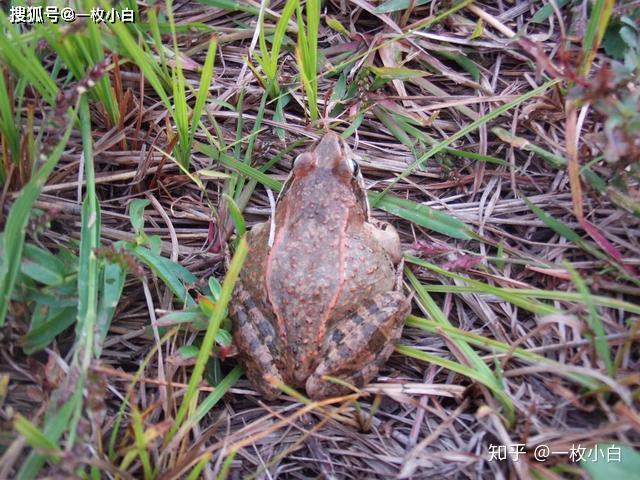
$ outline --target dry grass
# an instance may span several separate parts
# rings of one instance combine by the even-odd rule
[[[95,471],[107,478],[185,477],[199,464],[206,478],[227,474],[232,478],[579,478],[586,474],[564,453],[553,454],[543,463],[534,458],[535,448],[546,444],[554,453],[604,442],[640,446],[639,372],[640,220],[618,202],[612,182],[625,168],[600,158],[604,117],[593,107],[583,107],[567,98],[587,21],[579,8],[562,7],[542,23],[527,23],[542,5],[472,3],[423,30],[415,24],[443,12],[446,6],[436,2],[391,13],[375,13],[369,1],[325,2],[319,33],[318,123],[310,126],[291,41],[280,55],[279,85],[292,96],[279,120],[274,100],[261,107],[264,89],[243,59],[250,54],[257,14],[230,12],[193,2],[172,5],[177,25],[201,23],[217,31],[218,53],[202,124],[218,139],[213,123],[231,148],[226,152],[241,161],[257,118],[263,117],[250,162],[257,169],[297,140],[304,142],[269,169],[269,176],[284,181],[294,156],[310,146],[325,126],[341,133],[364,114],[350,143],[359,156],[367,187],[427,205],[465,222],[475,233],[471,240],[456,240],[375,208],[374,217],[394,223],[407,253],[436,265],[436,269],[408,260],[405,288],[415,293],[413,314],[437,321],[425,295],[454,327],[435,322],[430,332],[411,319],[403,332],[401,344],[472,370],[473,360],[462,346],[468,344],[495,374],[514,410],[514,422],[491,389],[444,364],[426,363],[399,350],[367,392],[317,403],[286,394],[273,403],[260,400],[243,376],[200,421],[167,437],[188,384],[194,359],[181,357],[177,348],[194,341],[197,331],[149,329],[165,312],[183,308],[158,276],[134,260],[99,358],[92,361],[84,386],[86,400],[72,449],[64,435],[58,463],[47,462],[42,473],[56,477]],[[120,124],[113,125],[97,102],[90,102],[96,194],[101,206],[101,245],[134,240],[128,209],[132,199],[149,199],[144,234],[161,236],[161,254],[183,265],[199,279],[224,278],[232,231],[228,210],[220,209],[228,178],[203,178],[205,192],[171,160],[176,129],[170,114],[132,62],[106,54],[106,78],[119,89]],[[46,350],[27,357],[20,348],[19,338],[28,331],[30,313],[23,304],[14,301],[2,332],[0,373],[8,384],[1,401],[0,478],[13,477],[29,452],[29,443],[13,429],[16,411],[41,426],[44,412],[70,370],[75,334],[69,327]],[[67,245],[76,252],[81,230],[82,136],[74,129],[61,160],[34,205],[45,213],[28,225],[28,241],[54,252]],[[416,141],[407,124],[441,143],[499,107],[516,100],[543,83],[546,75],[560,82],[464,134],[446,147],[500,159],[501,163],[459,158],[443,150],[410,172],[406,170],[431,147],[426,140]],[[211,33],[194,29],[177,33],[190,106],[194,104],[200,76],[189,63],[204,64]],[[248,227],[269,217],[271,207],[264,187],[257,185],[243,211]],[[508,143],[492,132],[497,126],[564,160],[565,165],[551,165],[538,154]],[[338,114],[332,95],[341,87],[329,68],[349,60],[344,79],[356,89]],[[61,136],[44,120],[54,109],[28,90],[28,103],[36,105],[33,132],[49,128],[49,145]],[[422,69],[425,76],[397,77],[375,89],[368,89],[377,73],[369,67]],[[4,184],[0,223],[4,221],[23,181],[15,168]],[[193,147],[190,169],[234,173]],[[490,445],[525,445],[520,461],[490,459]],[[601,51],[595,58],[583,89],[596,96],[597,72],[604,70],[607,58]],[[579,175],[586,164],[611,189],[600,191]],[[130,398],[110,458],[109,439],[126,396]],[[507,345],[505,352],[455,334],[463,331]],[[593,335],[600,321],[606,335],[599,339],[613,363],[610,372]],[[468,57],[476,67],[463,67],[435,51]],[[328,17],[342,22],[348,36],[326,26]],[[224,375],[235,366],[234,357],[218,363]],[[573,36],[568,51],[560,49],[566,29]],[[560,223],[559,227],[531,209],[529,202]],[[637,203],[638,184],[633,180],[627,193]],[[49,51],[42,64],[51,69],[57,56]],[[209,137],[197,128],[195,140],[209,145]],[[200,400],[215,390],[202,381]],[[526,40],[510,38],[527,24]],[[274,0],[268,10],[280,13],[284,3]],[[427,289],[417,293],[409,274]],[[135,422],[146,433],[140,445]],[[242,140],[234,153],[238,124]],[[572,381],[567,374],[579,375],[585,382]],[[542,363],[528,353],[554,361]],[[171,35],[162,38],[171,50]],[[287,34],[295,39],[293,21]],[[224,107],[240,105],[240,113]],[[1,71],[15,82],[8,68]],[[402,139],[412,139],[413,150]]]

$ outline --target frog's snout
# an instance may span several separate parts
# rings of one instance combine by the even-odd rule
[[[344,157],[344,142],[338,135],[332,132],[328,132],[323,137],[315,150],[315,154],[318,159],[320,164],[319,166],[332,169],[338,166],[342,161]]]

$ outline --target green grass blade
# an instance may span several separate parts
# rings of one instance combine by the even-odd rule
[[[200,422],[222,398],[242,375],[244,370],[239,366],[237,365],[215,386],[215,390],[208,395],[198,406],[194,412],[186,419],[182,429],[188,429]]]
[[[303,88],[306,94],[308,107],[311,121],[316,121],[318,118],[318,86],[317,69],[318,29],[320,14],[320,4],[319,0],[307,0],[306,7],[306,12],[307,16],[306,27],[302,18],[302,10],[299,3],[297,7],[298,34],[297,57]]]
[[[207,452],[202,454],[200,458],[194,467],[185,480],[196,480],[201,478],[201,473],[204,468],[211,460],[213,454]]]
[[[23,416],[17,413],[14,423],[15,430],[22,435],[30,446],[35,449],[42,449],[54,451],[58,451],[58,446],[43,432],[36,426]],[[58,455],[51,458],[56,463],[58,463],[59,459]]]
[[[595,335],[594,339],[595,349],[598,355],[605,365],[608,375],[613,379],[615,375],[615,370],[608,344],[604,327],[602,320],[598,312],[590,292],[585,282],[579,274],[568,261],[564,262],[565,267],[570,272],[573,282],[581,296],[587,309],[587,320],[590,327]]]
[[[246,224],[240,209],[236,203],[233,198],[226,194],[224,194],[224,198],[226,199],[229,210],[230,215],[234,224],[237,236],[240,238],[243,236],[246,231]]]
[[[390,195],[386,195],[377,203],[376,207],[432,230],[458,239],[467,240],[471,238],[468,232],[470,231],[469,227],[461,221],[449,215],[412,201]],[[369,200],[373,199],[377,196],[377,192],[368,192]]]
[[[583,48],[583,61],[580,70],[581,74],[587,75],[605,33],[614,7],[616,3],[615,0],[595,0],[592,4],[586,31],[582,44]]]
[[[216,304],[209,320],[209,325],[202,341],[200,350],[188,384],[187,390],[175,418],[175,422],[165,438],[165,443],[168,443],[173,437],[184,421],[196,398],[198,385],[202,379],[204,369],[214,344],[216,335],[223,317],[226,308],[231,298],[234,286],[248,251],[246,239],[243,237],[240,242],[225,276],[219,300]]]
[[[95,176],[91,129],[91,120],[87,96],[83,96],[80,100],[80,129],[83,142],[83,148],[84,168],[86,180],[86,192],[82,207],[81,219],[82,223],[80,243],[78,282],[78,313],[76,327],[76,340],[71,368],[76,375],[70,375],[69,382],[65,387],[80,393],[68,427],[69,433],[67,444],[67,449],[72,449],[77,433],[77,428],[82,412],[82,390],[89,367],[93,358],[95,333],[95,327],[97,316],[99,268],[99,263],[94,251],[100,247],[100,231],[101,227],[100,208],[95,188]]]
[[[610,263],[615,268],[627,279],[638,284],[638,280],[627,273],[621,264],[620,264],[596,247],[582,239],[578,234],[561,222],[545,212],[531,202],[526,197],[522,197],[523,200],[536,215],[550,228],[558,234],[571,241],[588,253],[599,259]]]
[[[209,93],[209,87],[213,78],[215,54],[217,47],[217,36],[213,36],[210,38],[208,51],[202,71],[200,81],[200,87],[197,94],[191,122],[192,124],[189,143],[190,149],[193,142],[197,128],[197,126],[200,122],[200,117]]]
[[[3,71],[0,69],[0,133],[2,133],[3,141],[7,144],[11,160],[16,164],[19,162],[20,154],[20,139],[19,124],[14,117],[9,99],[12,98],[5,82]],[[4,168],[0,168],[0,182],[4,183]]]
[[[195,148],[202,153],[218,159],[222,164],[242,174],[243,175],[256,180],[263,185],[278,192],[282,189],[282,183],[257,169],[246,164],[229,155],[219,152],[211,146],[196,143]]]
[[[173,50],[175,66],[172,70],[172,82],[173,104],[171,109],[173,117],[178,133],[178,161],[184,170],[188,170],[191,151],[189,127],[189,121],[184,72],[182,66],[181,54],[178,47],[178,42],[176,34],[173,12],[173,2],[168,0],[166,11],[173,40]],[[193,118],[194,124],[198,125],[199,119]]]
[[[57,408],[47,416],[42,432],[49,441],[53,443],[57,443],[62,434],[68,426],[69,419],[75,407],[77,397],[72,396],[72,398],[63,403],[62,406]],[[20,468],[16,478],[23,480],[30,480],[36,478],[48,458],[44,455],[31,451]]]
[[[152,479],[152,469],[149,456],[147,442],[145,435],[144,426],[142,416],[138,408],[134,405],[131,410],[132,426],[136,449],[142,465],[145,479]]]
[[[266,7],[261,8],[258,20],[260,24],[259,43],[261,54],[254,54],[254,58],[259,62],[266,78],[265,83],[269,97],[274,98],[279,94],[279,88],[277,80],[277,73],[279,61],[279,55],[282,44],[284,40],[288,23],[292,15],[298,4],[298,0],[287,0],[276,25],[271,44],[271,51],[268,50],[266,39],[266,30],[264,22],[265,11]]]
[[[425,352],[410,346],[400,344],[396,346],[396,352],[422,361],[440,366],[448,370],[455,372],[484,385],[491,389],[496,396],[501,400],[505,399],[510,402],[503,389],[501,388],[496,389],[495,382],[491,381],[487,381],[487,376],[475,369],[442,357]],[[514,415],[515,411],[510,413]]]
[[[287,0],[285,4],[279,19],[276,25],[276,28],[273,36],[272,47],[270,55],[271,67],[271,73],[274,78],[277,71],[279,54],[285,35],[288,23],[292,15],[298,4],[298,0]]]

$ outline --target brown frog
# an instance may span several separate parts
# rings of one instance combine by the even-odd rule
[[[390,355],[400,335],[403,323],[410,310],[410,302],[398,288],[396,263],[400,256],[400,240],[394,228],[378,229],[370,222],[368,203],[361,176],[350,149],[338,135],[328,132],[313,151],[301,154],[296,160],[276,206],[273,233],[269,222],[257,225],[247,234],[249,253],[235,289],[232,310],[234,318],[234,340],[249,379],[256,389],[267,398],[274,398],[280,391],[265,379],[269,376],[296,388],[305,387],[307,394],[316,399],[350,392],[348,387],[323,379],[323,374],[335,377],[359,387],[370,381]]]

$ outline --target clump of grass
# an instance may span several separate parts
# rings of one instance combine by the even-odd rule
[[[318,80],[317,76],[318,56],[318,30],[320,19],[320,0],[307,0],[306,5],[306,16],[303,16],[301,4],[297,4],[298,38],[296,52],[296,56],[300,71],[300,75],[303,87],[303,91],[306,95],[310,118],[313,123],[318,119]],[[304,19],[306,17],[306,26]]]
[[[262,75],[254,69],[253,70],[260,82],[265,88],[272,99],[280,94],[280,88],[278,80],[278,73],[280,66],[280,52],[285,36],[288,23],[299,4],[298,0],[287,0],[285,3],[275,28],[271,42],[271,50],[267,45],[267,34],[264,22],[266,3],[263,3],[258,20],[259,29],[259,41],[260,53],[253,53],[254,57],[261,67]]]

